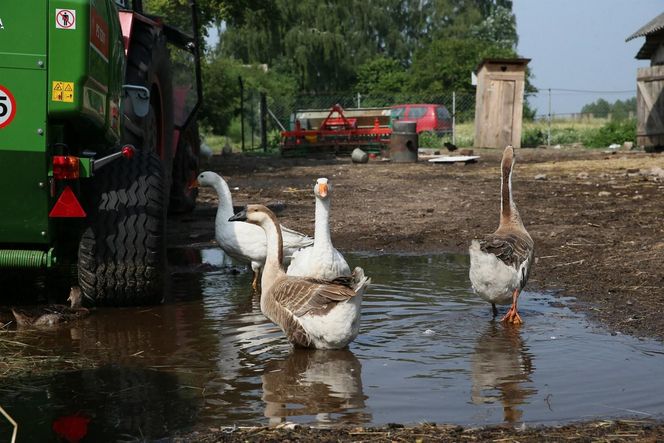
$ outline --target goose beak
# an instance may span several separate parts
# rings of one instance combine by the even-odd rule
[[[199,183],[197,179],[193,179],[192,182],[191,180],[188,186],[188,189],[198,188],[199,187]]]
[[[319,192],[320,196],[324,198],[327,196],[328,192],[328,185],[326,184],[319,184]]]
[[[228,221],[247,221],[247,217],[246,208],[238,213],[229,218]]]

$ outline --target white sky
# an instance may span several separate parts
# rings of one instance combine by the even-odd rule
[[[518,52],[520,56],[532,59],[529,65],[534,76],[532,82],[542,92],[529,100],[539,115],[548,113],[548,88],[596,91],[631,91],[626,93],[584,93],[557,91],[551,91],[552,113],[568,113],[579,112],[584,104],[603,98],[610,102],[636,96],[636,71],[638,67],[649,66],[648,61],[635,60],[636,53],[646,40],[643,36],[626,43],[625,39],[649,21],[664,11],[664,1],[657,0],[513,0],[513,11],[516,16],[519,39]]]

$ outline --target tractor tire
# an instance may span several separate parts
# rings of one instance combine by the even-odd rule
[[[196,122],[190,124],[187,130],[181,134],[173,163],[172,178],[172,184],[170,194],[169,213],[188,213],[194,210],[198,193],[198,188],[190,186],[197,177],[199,168],[200,137]]]
[[[150,90],[150,100],[148,114],[142,117],[137,114],[130,99],[123,100],[123,113],[127,120],[124,126],[122,141],[126,144],[131,144],[140,149],[156,153],[161,158],[164,168],[165,189],[167,193],[170,188],[171,174],[173,159],[173,132],[174,128],[173,109],[173,97],[172,74],[169,53],[165,36],[155,29],[147,26],[143,27],[138,26],[132,34],[132,41],[127,61],[126,74],[126,84],[142,86]]]
[[[127,306],[153,304],[162,301],[166,278],[165,268],[166,262],[166,205],[162,163],[155,153],[138,150],[132,159],[120,159],[104,168],[95,177],[93,186],[97,197],[94,213],[90,217],[89,225],[83,233],[79,246],[78,257],[78,280],[84,294],[97,305],[112,306]]]

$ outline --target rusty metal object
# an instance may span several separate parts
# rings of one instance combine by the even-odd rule
[[[389,155],[392,162],[417,162],[418,158],[418,135],[416,131],[416,122],[406,122],[394,121],[392,129],[392,133],[389,144]]]

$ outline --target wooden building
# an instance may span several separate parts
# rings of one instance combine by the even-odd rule
[[[478,66],[477,73],[476,105],[475,112],[475,128],[474,147],[482,147],[503,148],[510,144],[515,147],[520,147],[522,127],[522,120],[526,67],[530,59],[517,58],[515,59],[486,59]]]
[[[649,22],[627,38],[626,41],[645,36],[645,42],[638,52],[635,58],[643,60],[650,60],[650,66],[637,69],[637,121],[636,140],[637,146],[642,146],[647,150],[664,150],[664,18],[664,12]]]

